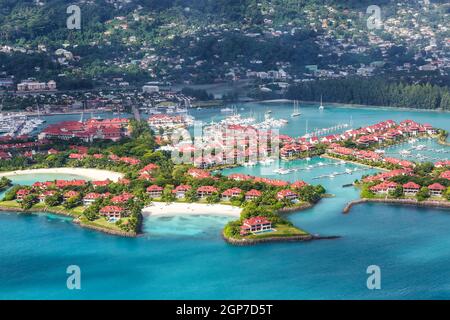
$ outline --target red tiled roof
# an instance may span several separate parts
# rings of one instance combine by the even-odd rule
[[[218,189],[213,186],[200,186],[197,190],[197,192],[203,192],[214,193],[218,191]]]
[[[223,192],[222,193],[223,196],[231,196],[238,195],[243,192],[242,191],[240,188],[233,187],[235,188],[232,188],[228,189]]]
[[[163,191],[163,188],[157,185],[152,185],[146,188],[147,192],[156,191]]]
[[[263,224],[267,224],[272,223],[266,218],[261,216],[257,216],[255,217],[249,218],[244,220],[243,223],[244,226],[253,226]]]
[[[442,178],[450,180],[450,171],[446,171],[444,172],[439,176]]]
[[[438,183],[435,183],[429,186],[428,187],[429,190],[441,190],[441,191],[446,189],[447,188],[442,185]]]
[[[405,189],[420,189],[421,187],[421,186],[413,182],[409,182],[403,185],[404,190]]]
[[[100,208],[100,213],[104,213],[117,212],[122,212],[125,210],[121,207],[117,206],[113,206],[109,205],[111,206],[106,206],[101,209]]]
[[[254,197],[259,197],[263,194],[261,192],[255,189],[253,189],[249,191],[245,194],[245,196]]]

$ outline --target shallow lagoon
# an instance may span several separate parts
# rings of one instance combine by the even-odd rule
[[[297,171],[286,175],[278,175],[265,168],[264,174],[270,177],[292,181],[302,179],[311,183],[322,183],[335,197],[322,200],[315,208],[287,216],[294,224],[311,232],[326,235],[341,235],[342,239],[299,243],[266,244],[250,247],[234,247],[223,242],[219,232],[229,218],[188,216],[167,218],[147,217],[144,228],[147,233],[136,239],[114,237],[83,229],[55,216],[0,214],[0,298],[89,298],[129,298],[180,299],[184,298],[233,299],[327,299],[450,298],[450,250],[450,214],[443,210],[368,204],[354,207],[349,215],[342,215],[342,208],[348,201],[359,197],[355,188],[341,188],[374,169],[315,179],[318,176],[357,168],[352,164],[334,165],[332,160],[314,159],[280,164],[292,168],[300,168],[320,162],[330,164],[319,169]],[[289,134],[303,134],[305,121],[309,119],[309,128],[329,127],[352,117],[355,126],[367,125],[390,118],[397,121],[410,118],[450,130],[450,114],[425,112],[342,108],[328,108],[321,114],[315,106],[304,107],[302,117],[291,121],[282,131]],[[66,290],[66,267],[73,264],[80,265],[82,272],[82,291]],[[380,265],[382,274],[382,290],[373,291],[366,289],[366,268],[373,264]],[[249,104],[244,107],[249,111],[272,109],[274,114],[288,118],[292,107],[288,104],[270,104],[270,107]],[[244,172],[250,174],[261,174],[259,167],[232,169],[225,173]],[[215,110],[194,110],[196,118],[210,119]]]

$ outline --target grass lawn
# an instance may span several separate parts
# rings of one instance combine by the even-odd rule
[[[2,201],[0,202],[0,206],[14,208],[21,208],[20,203],[19,203],[14,200],[10,200],[12,201]]]
[[[114,223],[112,223],[108,222],[105,218],[102,217],[97,219],[93,221],[89,221],[89,220],[83,217],[82,219],[81,217],[81,222],[84,224],[112,230],[121,231],[123,232],[123,230],[118,226]],[[122,222],[124,222],[128,220],[128,218],[121,218]]]
[[[267,232],[255,235],[249,235],[244,237],[244,238],[251,239],[259,239],[273,237],[283,237],[296,236],[303,235],[305,236],[310,234],[298,228],[293,226],[291,226],[284,224],[279,224],[273,229],[277,230],[272,232]]]

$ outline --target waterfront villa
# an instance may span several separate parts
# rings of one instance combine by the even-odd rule
[[[157,185],[152,185],[148,187],[147,187],[146,191],[148,195],[152,198],[159,198],[162,196],[163,188]]]
[[[16,193],[16,201],[19,202],[23,201],[24,198],[30,194],[30,190],[26,189],[19,189]]]
[[[235,197],[239,197],[237,196],[241,195],[242,191],[240,188],[234,187],[235,188],[231,188],[224,191],[221,195],[222,200],[227,201],[231,200],[231,198]]]
[[[71,190],[71,191],[66,192],[63,196],[64,200],[65,201],[66,201],[71,198],[76,197],[79,195],[79,192]]]
[[[249,191],[245,194],[245,200],[248,201],[250,201],[259,198],[262,194],[261,192],[255,189],[253,189]]]
[[[429,191],[431,196],[442,196],[443,192],[447,189],[444,186],[438,183],[431,184],[433,185],[428,186]]]
[[[415,196],[419,191],[421,187],[421,186],[413,182],[409,182],[403,185],[403,192],[405,196]]]
[[[187,191],[191,190],[192,188],[191,186],[187,185],[179,185],[171,192],[176,195],[174,196],[179,199],[184,198]]]
[[[124,211],[125,210],[121,207],[117,206],[113,206],[109,205],[111,206],[106,206],[101,209],[100,210],[100,215],[107,217],[110,220],[116,220],[121,218]]]
[[[391,191],[394,191],[398,185],[398,184],[394,182],[390,182],[386,181],[387,182],[383,182],[370,188],[370,192],[371,191],[377,194],[387,194]]]
[[[294,192],[290,190],[286,189],[282,190],[277,193],[277,199],[280,200],[286,199],[292,201],[294,201],[298,199],[298,195]]]
[[[209,196],[213,195],[213,194],[218,192],[218,189],[212,186],[202,186],[197,189],[197,196],[201,198],[205,198]]]
[[[247,219],[244,220],[242,225],[240,229],[240,234],[243,235],[248,235],[249,233],[253,233],[253,234],[265,231],[272,231],[272,223],[267,218],[259,216],[255,217],[254,217]]]
[[[84,206],[88,206],[95,202],[98,199],[103,197],[103,195],[98,193],[87,193],[83,198],[83,204]]]
[[[48,190],[46,191],[45,191],[38,196],[39,202],[44,203],[47,198],[47,197],[54,196],[56,193],[56,191],[52,190]]]

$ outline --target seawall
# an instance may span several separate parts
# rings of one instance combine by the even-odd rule
[[[349,202],[344,208],[343,211],[344,214],[350,213],[349,212],[354,205],[365,203],[379,203],[383,204],[404,205],[408,205],[424,207],[439,208],[450,209],[450,201],[447,202],[443,201],[434,201],[430,200],[426,201],[420,201],[409,199],[370,199],[365,198]]]

